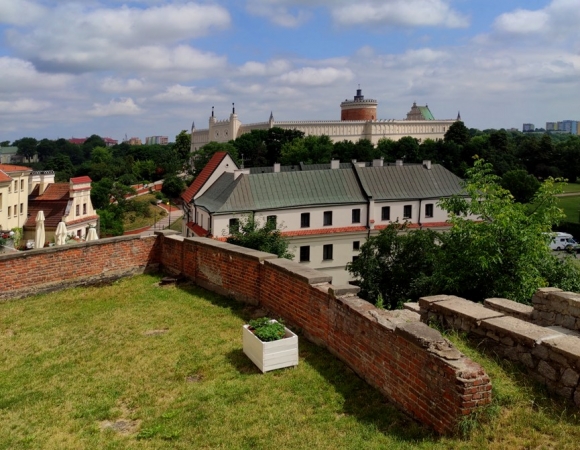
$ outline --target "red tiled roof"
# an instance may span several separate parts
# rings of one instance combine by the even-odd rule
[[[78,219],[70,221],[66,221],[66,225],[75,225],[80,223],[87,222],[95,220],[96,220],[100,217],[98,215],[94,215],[92,216],[88,216],[82,217]]]
[[[84,143],[87,139],[88,138],[72,138],[68,140],[68,142],[79,145]]]
[[[68,198],[64,200],[46,201],[29,200],[28,207],[28,212],[29,216],[23,227],[26,228],[31,228],[35,229],[36,225],[36,218],[38,211],[43,210],[45,217],[45,228],[49,229],[56,228],[58,224],[62,219],[65,213],[68,202]]]
[[[451,224],[447,222],[427,222],[420,225],[416,223],[408,224],[408,228],[418,228],[422,227],[424,228],[445,227],[451,227]],[[373,228],[376,230],[381,230],[387,228],[388,225],[378,225]]]
[[[43,194],[35,198],[36,201],[46,201],[65,200],[69,199],[69,183],[50,183],[47,187]]]
[[[8,173],[13,172],[28,171],[32,171],[33,169],[32,168],[23,166],[6,164],[0,164],[0,171],[6,172]]]
[[[202,237],[207,237],[211,234],[209,232],[199,225],[192,222],[188,222],[186,225],[190,230],[194,232],[195,235]]]
[[[201,172],[195,179],[185,192],[181,196],[181,198],[188,203],[192,201],[194,197],[207,181],[218,166],[228,153],[226,152],[216,152]]]
[[[4,172],[0,170],[0,182],[12,181],[12,178]]]
[[[90,183],[92,182],[91,178],[88,176],[83,176],[79,177],[71,178],[70,180],[73,184]]]

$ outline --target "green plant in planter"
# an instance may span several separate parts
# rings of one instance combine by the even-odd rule
[[[274,321],[266,317],[255,319],[249,321],[249,325],[250,329],[261,341],[266,342],[275,341],[281,339],[285,336],[285,328],[282,320]]]

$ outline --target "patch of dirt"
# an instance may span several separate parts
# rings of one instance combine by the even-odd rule
[[[202,374],[193,374],[195,375],[190,375],[186,377],[186,381],[189,382],[198,382],[202,381],[204,377],[203,376]]]
[[[151,336],[164,334],[170,329],[168,328],[164,328],[162,329],[158,329],[148,330],[142,333],[146,336]]]
[[[135,433],[140,426],[141,420],[119,419],[113,421],[106,420],[100,422],[100,427],[103,431],[109,429],[123,435],[127,435]]]
[[[254,319],[268,316],[268,310],[265,309],[260,307],[254,306],[246,306],[243,311],[246,315],[247,315],[252,319]]]
[[[7,337],[13,337],[15,334],[14,330],[10,329],[7,329],[4,334]]]

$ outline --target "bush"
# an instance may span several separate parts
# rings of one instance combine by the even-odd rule
[[[262,341],[267,342],[275,341],[283,338],[285,334],[285,328],[283,323],[281,319],[277,321],[265,317],[257,319],[250,320],[249,325],[250,330]]]

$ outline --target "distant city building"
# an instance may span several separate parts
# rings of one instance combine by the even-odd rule
[[[528,132],[536,130],[534,124],[529,123],[525,123],[524,122],[522,131],[524,132]]]
[[[168,143],[168,137],[166,136],[149,136],[151,137],[146,137],[146,145],[152,145],[156,144],[161,145],[167,145]]]
[[[138,137],[132,137],[126,142],[130,145],[142,145],[142,142],[140,138]]]
[[[557,131],[558,129],[558,123],[556,122],[546,122],[546,131]]]
[[[578,121],[570,120],[563,120],[565,121],[558,122],[558,131],[561,131],[576,135],[580,134],[578,132],[579,128],[578,126],[579,122]]]
[[[103,137],[105,138],[102,138],[105,144],[105,146],[110,147],[118,144],[118,140],[113,139],[108,137]],[[67,141],[73,144],[80,145],[84,144],[88,138],[72,138]]]
[[[368,139],[375,146],[381,138],[396,140],[406,136],[411,136],[421,141],[428,139],[443,139],[446,132],[453,123],[461,119],[458,113],[457,119],[436,120],[427,105],[418,107],[415,102],[404,120],[384,119],[377,119],[377,111],[378,101],[371,99],[365,99],[359,88],[353,100],[346,100],[341,103],[341,120],[327,121],[289,121],[279,122],[275,121],[272,112],[268,121],[245,125],[239,120],[233,106],[228,120],[217,120],[212,109],[208,128],[198,130],[192,123],[191,136],[191,151],[194,152],[209,142],[228,142],[254,130],[267,130],[274,127],[285,129],[302,131],[306,136],[311,135],[315,136],[326,135],[334,142],[346,140],[356,142],[362,139]]]

